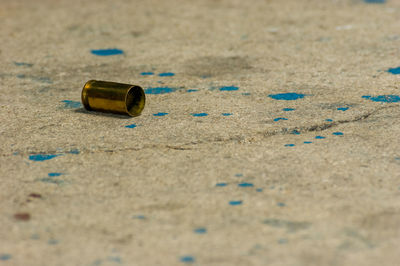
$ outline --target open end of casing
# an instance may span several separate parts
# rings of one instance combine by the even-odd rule
[[[138,86],[132,86],[127,93],[125,102],[126,104],[126,109],[127,113],[131,116],[139,116],[144,108],[145,104],[145,94],[142,88]]]

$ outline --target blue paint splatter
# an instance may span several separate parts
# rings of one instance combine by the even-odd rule
[[[127,128],[135,128],[138,126],[136,124],[133,124],[125,126]]]
[[[237,177],[243,177],[243,174],[241,173],[239,173],[234,175]]]
[[[153,114],[153,116],[163,116],[168,115],[168,113],[161,112]]]
[[[262,188],[258,188],[257,187],[256,192],[262,192],[264,190]]]
[[[119,49],[100,49],[96,50],[91,50],[91,53],[98,56],[107,56],[123,54],[123,51]]]
[[[340,107],[338,108],[337,109],[337,110],[344,111],[348,110],[350,108],[348,107]]]
[[[110,261],[118,263],[122,263],[122,259],[118,256],[110,256],[109,258],[108,256],[108,261]]]
[[[181,262],[186,263],[193,263],[195,262],[195,258],[192,256],[182,256],[180,259]]]
[[[292,130],[290,133],[291,134],[298,135],[302,134],[297,130]]]
[[[286,111],[293,111],[296,109],[292,108],[284,108],[281,110]]]
[[[189,89],[185,91],[189,93],[192,92],[196,92],[199,90],[197,89]]]
[[[143,220],[147,218],[143,215],[136,215],[131,218],[136,219]]]
[[[244,96],[248,96],[252,94],[248,92],[247,92],[241,94]]]
[[[283,146],[288,147],[292,147],[296,145],[294,144],[286,144]]]
[[[381,95],[373,97],[368,95],[364,96],[362,96],[362,98],[372,100],[370,101],[379,102],[392,103],[396,102],[400,102],[400,96],[396,95]]]
[[[209,115],[206,113],[194,113],[190,115],[193,115],[191,116],[198,117],[204,117]]]
[[[233,206],[241,205],[242,203],[242,201],[230,201],[229,204]]]
[[[59,243],[59,241],[55,239],[50,239],[49,241],[48,239],[48,244],[51,245],[55,245]]]
[[[144,76],[154,75],[154,73],[152,72],[141,72],[140,74]]]
[[[216,186],[219,187],[224,187],[228,185],[227,183],[217,183]]]
[[[365,3],[380,4],[382,4],[386,2],[386,0],[364,0]]]
[[[345,135],[341,132],[334,132],[331,134],[339,136]]]
[[[388,71],[390,73],[396,75],[400,74],[400,66],[396,68],[389,68]]]
[[[321,136],[316,136],[315,139],[325,139],[325,137]]]
[[[13,257],[9,254],[0,254],[0,260],[1,260],[5,261],[10,259]]]
[[[282,202],[279,202],[278,201],[277,206],[282,207],[286,206],[286,204]]]
[[[15,62],[13,63],[17,66],[22,66],[31,67],[34,65],[30,63],[20,62]]]
[[[29,160],[36,161],[42,161],[49,160],[58,156],[59,156],[61,155],[51,154],[37,154],[35,155],[31,155],[29,156]]]
[[[234,114],[231,113],[222,113],[222,116],[230,116]]]
[[[66,153],[73,154],[80,154],[80,153],[79,149],[72,149]]]
[[[77,101],[68,100],[64,100],[60,102],[66,103],[64,105],[64,108],[68,109],[77,108],[83,107],[82,106],[82,104],[81,103]]]
[[[311,144],[313,142],[309,141],[305,141],[302,143],[307,144]]]
[[[198,234],[203,234],[207,233],[207,229],[203,227],[198,228],[194,229],[194,232]]]
[[[157,76],[164,77],[168,77],[176,75],[175,74],[171,72],[163,72],[165,73],[161,73]]]
[[[233,86],[225,86],[218,89],[221,91],[236,91],[240,88]]]
[[[325,121],[330,122],[334,121],[331,119],[325,119]]]
[[[291,93],[281,93],[277,94],[270,94],[269,97],[276,100],[295,100],[304,98],[305,94]]]
[[[272,120],[276,121],[283,120],[289,120],[287,118],[279,117]]]
[[[243,182],[245,183],[239,183],[238,186],[241,187],[251,187],[255,186],[251,183],[249,183]]]
[[[145,93],[148,94],[163,94],[170,93],[174,91],[175,91],[175,89],[167,87],[155,87],[153,88],[149,88],[145,89]]]
[[[48,173],[49,178],[50,177],[55,177],[63,175],[61,174],[63,173],[53,172],[52,173]]]

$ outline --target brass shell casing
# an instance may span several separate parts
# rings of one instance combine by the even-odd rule
[[[139,116],[144,108],[145,104],[145,93],[141,87],[134,85],[105,81],[89,80],[84,86],[82,90],[82,102],[85,108],[90,111],[96,111],[123,114],[131,116]]]

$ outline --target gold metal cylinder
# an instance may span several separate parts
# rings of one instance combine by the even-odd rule
[[[90,111],[96,111],[123,114],[133,116],[139,116],[144,108],[145,104],[145,93],[141,87],[134,85],[105,81],[89,80],[84,86],[82,90],[82,102],[85,108]]]

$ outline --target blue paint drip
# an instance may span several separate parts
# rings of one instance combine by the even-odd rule
[[[334,132],[331,134],[339,136],[345,135],[341,132]]]
[[[296,145],[294,144],[286,144],[283,146],[288,147],[292,147]]]
[[[286,206],[286,204],[282,202],[279,202],[278,201],[277,206],[282,207]]]
[[[236,91],[240,88],[233,86],[225,86],[218,89],[221,91]]]
[[[163,94],[170,93],[174,91],[175,91],[175,89],[167,87],[155,87],[153,88],[149,88],[145,89],[145,93],[148,94]]]
[[[325,121],[330,122],[334,121],[331,119],[325,119]]]
[[[234,114],[231,113],[222,113],[222,116],[230,116]]]
[[[366,96],[362,96],[362,98],[371,100],[372,101],[377,102],[392,103],[396,102],[400,102],[400,96],[396,95],[381,95],[373,97],[368,95],[364,95]]]
[[[241,205],[242,203],[242,201],[230,201],[229,204],[233,206]]]
[[[193,263],[195,262],[195,258],[192,256],[182,256],[180,259],[181,262],[186,263]]]
[[[386,2],[386,0],[364,0],[365,3],[378,4],[382,4]]]
[[[197,89],[189,89],[185,91],[189,93],[192,92],[196,92],[199,90]]]
[[[309,141],[305,141],[302,143],[307,144],[311,144],[313,142]]]
[[[281,93],[277,94],[270,94],[269,97],[276,100],[295,100],[304,98],[305,94],[291,93]]]
[[[297,130],[292,130],[290,133],[291,134],[298,135],[302,134]]]
[[[251,183],[249,183],[243,182],[245,183],[239,183],[238,186],[241,187],[251,187],[255,186]]]
[[[325,137],[321,136],[316,136],[315,139],[325,139]]]
[[[198,228],[194,229],[194,232],[198,234],[203,234],[207,233],[207,229],[203,227]]]
[[[154,75],[154,73],[152,72],[141,72],[140,74],[144,76]]]
[[[216,186],[219,187],[224,187],[228,185],[227,183],[217,183]]]
[[[15,62],[13,63],[17,66],[22,66],[31,67],[34,65],[30,63],[20,62]]]
[[[98,56],[107,56],[123,54],[123,51],[119,49],[100,49],[96,50],[91,50],[91,53]]]
[[[281,110],[286,111],[293,111],[296,109],[292,108],[284,108]]]
[[[161,112],[153,114],[153,116],[163,116],[168,115],[168,113]]]
[[[50,177],[55,177],[63,175],[61,174],[63,173],[55,172],[51,172],[53,173],[48,173],[49,178]]]
[[[5,261],[10,259],[13,257],[9,254],[0,254],[0,260]]]
[[[389,68],[388,71],[390,73],[396,75],[400,74],[400,66],[396,68]]]
[[[159,76],[162,77],[168,77],[176,75],[175,74],[171,72],[163,72],[165,73],[160,73]]]
[[[204,117],[209,115],[206,113],[194,113],[190,115],[193,115],[191,116],[198,117]]]
[[[256,192],[262,192],[264,190],[262,188],[258,188],[257,187]]]
[[[283,120],[289,120],[287,118],[279,117],[272,120],[276,121]]]
[[[36,161],[42,161],[49,160],[58,156],[60,155],[52,154],[37,154],[35,155],[31,155],[29,156],[29,160]]]
[[[77,101],[68,100],[64,100],[60,102],[66,103],[64,105],[64,108],[68,109],[77,108],[83,107],[82,106],[82,104],[81,103]]]
[[[348,110],[350,108],[348,107],[340,107],[338,108],[337,109],[337,110],[344,111]]]
[[[127,128],[135,128],[138,126],[136,124],[133,124],[125,126]]]

